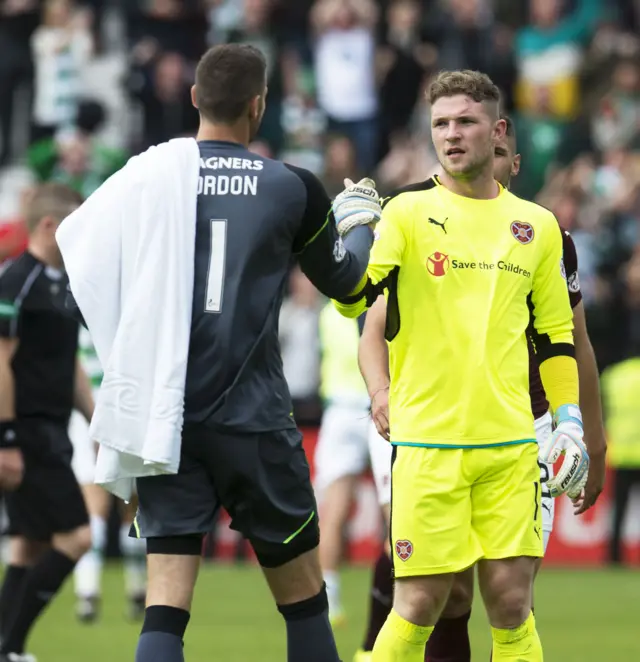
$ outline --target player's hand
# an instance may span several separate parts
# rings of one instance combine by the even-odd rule
[[[565,493],[571,498],[575,499],[579,498],[586,484],[589,468],[589,457],[583,438],[582,417],[578,405],[564,405],[559,407],[554,416],[555,429],[540,449],[539,459],[543,462],[549,464],[553,464],[564,454],[564,459],[560,468],[556,475],[546,483],[553,498]]]
[[[371,400],[371,410],[372,418],[378,432],[385,440],[390,441],[389,412],[389,385],[373,393]]]
[[[381,203],[373,180],[365,178],[356,184],[349,179],[344,179],[345,190],[338,195],[333,202],[332,208],[338,232],[342,237],[356,226],[375,224],[381,219]]]
[[[602,444],[597,447],[603,449],[594,453],[592,450],[589,456],[589,468],[588,475],[585,487],[583,491],[577,498],[573,500],[575,515],[581,515],[594,505],[604,488],[606,469],[606,444],[603,439]]]
[[[22,453],[19,448],[4,448],[0,449],[0,488],[7,491],[14,491],[19,487],[22,481],[24,472],[24,465]]]

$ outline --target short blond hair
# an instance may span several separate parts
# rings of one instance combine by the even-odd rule
[[[497,117],[500,103],[500,91],[487,74],[472,70],[454,70],[452,71],[441,71],[432,82],[428,91],[429,100],[432,105],[441,98],[462,95],[468,96],[474,101],[488,104],[494,108]]]
[[[33,232],[37,227],[42,219],[46,217],[53,217],[60,222],[83,203],[83,198],[78,192],[61,183],[50,182],[38,186],[31,195],[27,207],[25,221],[29,232]]]

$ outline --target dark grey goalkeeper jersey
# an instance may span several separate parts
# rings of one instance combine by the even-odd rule
[[[296,254],[303,271],[319,290],[331,298],[343,298],[355,289],[366,271],[373,235],[368,227],[356,227],[342,242],[336,231],[330,200],[318,179],[308,171],[255,155],[239,144],[219,141],[200,141],[201,160],[198,195],[192,323],[185,392],[185,421],[248,432],[279,430],[295,427],[289,391],[284,377],[278,338],[279,313],[289,269]],[[65,304],[82,320],[71,291]]]
[[[290,396],[284,376],[278,339],[278,318],[289,268],[296,253],[303,271],[320,291],[333,298],[344,297],[356,287],[366,270],[373,235],[368,228],[357,228],[346,237],[343,244],[336,232],[329,199],[321,183],[308,171],[257,156],[238,144],[215,141],[202,141],[196,236],[192,330],[186,382],[185,420],[246,431],[267,431],[294,427]]]

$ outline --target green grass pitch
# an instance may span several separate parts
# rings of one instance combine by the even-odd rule
[[[640,659],[640,636],[638,632],[640,609],[640,572],[603,570],[583,571],[548,569],[542,571],[536,586],[537,619],[545,652],[545,662],[632,662]],[[203,568],[196,593],[193,614],[186,638],[185,655],[188,662],[285,662],[285,628],[280,616],[272,605],[266,585],[256,567],[206,564]],[[79,625],[74,618],[71,582],[38,623],[27,648],[43,662],[132,662],[140,625],[126,622],[121,569],[117,564],[108,568],[103,580],[103,607],[101,621],[92,625]],[[343,573],[343,594],[349,622],[335,632],[343,662],[351,662],[353,654],[361,641],[366,614],[369,570],[365,568],[346,568]],[[489,662],[490,637],[483,607],[476,601],[471,627],[473,661]]]

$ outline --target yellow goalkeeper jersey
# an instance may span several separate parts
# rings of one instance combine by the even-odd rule
[[[367,284],[362,292],[335,304],[342,314],[351,317],[358,315],[384,290],[387,297],[386,337],[388,341],[391,383],[389,401],[392,444],[458,448],[490,446],[535,441],[528,378],[529,363],[525,332],[532,318],[536,351],[540,361],[559,355],[573,356],[572,315],[562,259],[562,236],[554,214],[536,204],[521,199],[501,187],[496,199],[480,200],[455,195],[436,178],[402,189],[383,201],[383,212],[370,258]]]

